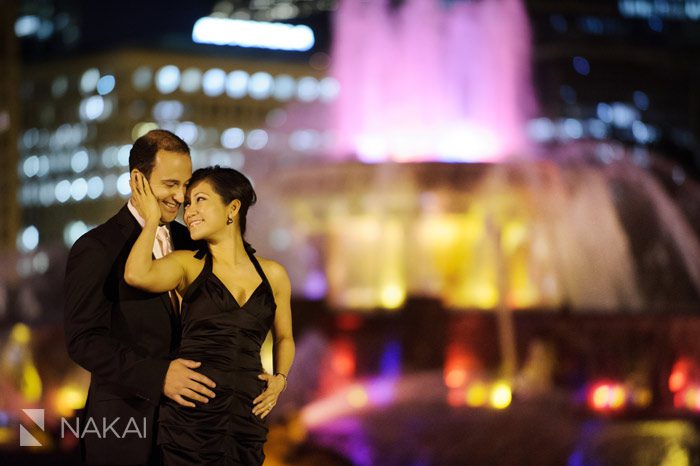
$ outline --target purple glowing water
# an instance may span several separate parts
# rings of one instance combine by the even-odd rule
[[[443,2],[436,0],[406,0],[401,7],[391,7],[388,0],[347,0],[341,2],[334,19],[333,74],[340,83],[341,91],[333,112],[337,140],[336,155],[342,157],[352,153],[365,162],[398,161],[495,161],[526,150],[525,119],[534,109],[530,80],[530,34],[526,13],[520,0],[490,0]]]

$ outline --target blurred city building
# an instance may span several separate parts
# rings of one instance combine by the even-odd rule
[[[0,222],[0,251],[7,251],[15,248],[19,223],[19,205],[12,193],[17,192],[18,185],[17,168],[18,155],[16,142],[20,125],[19,118],[19,101],[18,97],[19,83],[19,59],[15,29],[16,5],[13,0],[3,2],[4,9],[0,22],[0,67],[3,71],[0,75],[0,192],[5,193],[6,199],[2,222]]]
[[[644,164],[647,149],[661,153],[675,162],[673,178],[681,183],[689,170],[696,179],[700,170],[700,92],[696,84],[700,76],[700,3],[695,0],[618,0],[566,1],[528,0],[527,5],[533,32],[534,63],[533,68],[542,117],[530,122],[530,135],[545,144],[579,139],[618,140],[641,149],[638,156],[640,164]]]
[[[364,161],[355,152],[329,158],[334,139],[331,106],[346,88],[329,74],[330,13],[341,3],[328,0],[274,0],[178,2],[82,2],[74,0],[24,0],[2,21],[15,37],[0,46],[18,74],[0,75],[0,89],[21,89],[15,107],[0,107],[0,141],[3,152],[3,188],[17,193],[22,227],[8,225],[6,245],[19,248],[19,260],[3,263],[18,275],[0,285],[0,340],[8,389],[0,391],[0,444],[16,445],[16,410],[36,398],[55,414],[71,413],[84,403],[85,377],[63,353],[60,286],[66,250],[81,233],[112,215],[128,196],[128,151],[135,137],[154,127],[170,128],[190,143],[195,166],[218,164],[240,168],[255,181],[261,202],[254,210],[250,234],[259,253],[288,265],[293,285],[297,358],[284,403],[273,422],[302,418],[315,443],[344,454],[358,464],[458,463],[467,456],[482,464],[582,464],[607,452],[607,443],[636,434],[633,450],[647,439],[671,439],[657,457],[675,454],[680,464],[695,464],[698,434],[690,425],[700,412],[700,350],[698,334],[700,204],[697,183],[700,132],[697,81],[700,41],[700,0],[491,1],[499,7],[528,8],[515,29],[502,16],[474,15],[465,19],[479,23],[479,40],[454,42],[453,53],[468,49],[492,57],[490,45],[523,45],[528,27],[533,35],[533,84],[539,107],[528,114],[527,134],[534,143],[519,163],[448,163],[431,159]],[[219,39],[224,45],[194,43],[193,26],[200,20],[284,22],[312,29],[315,43],[300,51],[233,46],[235,37]],[[605,427],[626,415],[642,418],[657,416],[691,419],[619,432]],[[386,0],[390,19],[371,32],[387,39],[408,0]],[[413,5],[486,9],[490,0],[437,0]],[[492,65],[489,76],[470,55],[449,71],[472,64],[476,81],[487,83],[501,68]],[[403,59],[394,51],[368,66],[390,70]],[[389,94],[405,82],[390,75],[378,86]],[[417,41],[413,45],[436,60],[446,55]],[[262,358],[269,368],[272,347],[264,345]],[[414,426],[408,437],[395,424]],[[355,52],[370,56],[371,42]],[[356,0],[365,10],[380,3]],[[358,21],[354,33],[373,26]],[[583,418],[598,416],[593,429]],[[531,425],[542,427],[533,441]],[[20,44],[20,63],[11,50]],[[415,26],[427,17],[414,14]]]
[[[274,55],[253,58],[222,52],[213,45],[198,49],[190,43],[184,52],[175,52],[183,38],[151,37],[139,48],[125,48],[119,43],[109,50],[91,51],[81,25],[79,12],[60,8],[65,5],[75,7],[71,2],[47,2],[27,1],[22,4],[22,14],[14,26],[25,47],[22,89],[23,124],[19,137],[20,160],[16,171],[21,181],[19,199],[23,214],[23,225],[18,237],[18,247],[25,252],[31,252],[41,245],[64,243],[68,247],[89,228],[104,221],[128,196],[128,154],[133,140],[150,129],[158,127],[173,130],[190,144],[195,167],[217,164],[246,169],[256,152],[274,143],[265,128],[279,123],[285,116],[281,108],[291,102],[329,101],[338,91],[331,78],[324,78],[324,64],[295,57]],[[190,25],[198,18],[190,17]],[[278,149],[285,150],[284,141]]]

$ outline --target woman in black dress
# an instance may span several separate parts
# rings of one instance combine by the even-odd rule
[[[160,408],[158,440],[165,465],[261,465],[264,459],[263,446],[267,435],[266,418],[284,387],[294,355],[290,306],[290,285],[286,270],[276,262],[255,257],[253,248],[244,240],[247,209],[257,200],[250,181],[238,171],[228,168],[212,167],[195,171],[190,181],[185,202],[184,220],[194,240],[204,240],[208,247],[199,251],[176,251],[154,261],[151,255],[161,212],[146,179],[137,172],[132,178],[132,198],[146,223],[128,258],[124,275],[129,284],[154,293],[176,289],[181,297],[182,340],[177,357],[202,362],[197,370],[216,382],[215,397],[208,400],[195,392],[187,399],[165,401]],[[274,336],[274,375],[263,373],[259,349],[271,328]]]

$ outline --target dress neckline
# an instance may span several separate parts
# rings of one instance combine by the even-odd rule
[[[258,284],[248,296],[244,303],[240,304],[239,302],[231,291],[226,285],[213,271],[213,258],[210,252],[207,249],[205,256],[205,263],[201,275],[205,275],[213,277],[231,298],[238,308],[244,308],[261,289],[265,283],[269,283],[266,276],[252,250],[247,247],[245,249],[249,259],[253,265],[261,280]]]

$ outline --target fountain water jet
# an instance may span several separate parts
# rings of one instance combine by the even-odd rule
[[[529,77],[529,29],[526,14],[519,0],[506,0],[446,3],[434,0],[410,0],[401,7],[391,7],[389,1],[343,1],[335,15],[332,74],[338,79],[342,90],[334,108],[334,127],[337,137],[336,156],[353,155],[366,162],[435,160],[460,162],[495,161],[522,151],[528,147],[523,125],[534,104]]]
[[[264,229],[282,229],[291,222],[295,227],[286,263],[299,265],[292,273],[294,283],[313,283],[316,290],[327,290],[330,303],[344,309],[400,308],[407,296],[438,296],[447,307],[464,309],[525,308],[617,311],[647,308],[689,308],[700,302],[700,244],[690,222],[650,172],[635,165],[629,150],[606,143],[569,145],[548,162],[536,157],[502,160],[508,154],[529,153],[523,125],[531,97],[528,66],[529,34],[522,6],[518,0],[490,0],[444,3],[428,0],[409,0],[392,10],[384,0],[342,3],[335,16],[334,72],[342,88],[329,118],[320,118],[336,136],[336,145],[319,161],[305,167],[287,153],[255,176],[265,179],[261,198],[279,200],[283,207],[268,204]],[[615,154],[613,165],[601,164],[594,155],[602,146]],[[489,163],[442,163],[446,161],[482,160]],[[648,206],[632,216],[634,205]],[[288,121],[298,120],[290,110]]]

